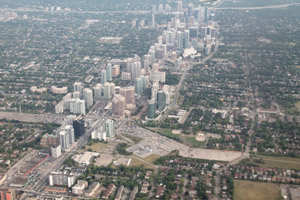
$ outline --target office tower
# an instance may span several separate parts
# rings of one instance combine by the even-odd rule
[[[207,34],[207,27],[201,27],[200,31],[201,37],[202,38],[204,38]]]
[[[112,138],[115,137],[114,128],[114,121],[111,119],[107,119],[105,123],[105,129],[106,135],[108,138]]]
[[[205,7],[204,20],[206,22],[207,22],[209,14],[208,8],[206,7]]]
[[[131,70],[131,75],[132,79],[135,79],[140,76],[141,72],[141,64],[138,60],[136,63],[135,61],[132,65]]]
[[[112,77],[116,77],[119,76],[120,72],[120,65],[114,65],[112,68]]]
[[[81,114],[85,115],[86,111],[85,104],[85,100],[76,99],[72,99],[70,100],[69,101],[69,108],[71,113],[76,114]]]
[[[144,92],[143,89],[143,82],[142,78],[136,78],[135,81],[135,93],[138,94],[142,94]]]
[[[78,116],[74,119],[72,125],[73,123],[74,133],[76,138],[78,138],[84,134],[85,132],[85,124],[84,117],[81,115]]]
[[[177,10],[178,12],[182,12],[182,5],[183,5],[181,0],[177,1]]]
[[[183,49],[183,45],[184,37],[182,32],[181,31],[177,31],[177,48],[178,50],[182,50]]]
[[[151,25],[154,29],[155,25],[155,14],[152,14],[152,23]]]
[[[126,71],[129,73],[131,73],[131,69],[133,61],[133,58],[128,58],[126,64]]]
[[[110,91],[111,95],[114,95],[116,93],[115,90],[115,83],[109,83],[110,87]]]
[[[125,113],[125,98],[121,95],[119,94],[115,94],[112,100],[112,112],[114,117],[118,117],[120,118],[124,117]]]
[[[101,99],[102,95],[102,84],[99,83],[95,85],[93,89],[94,91],[94,96],[95,100],[99,100],[98,101]]]
[[[59,131],[60,131],[58,135],[59,135],[60,139],[60,144],[62,149],[66,149],[70,147],[69,146],[75,142],[75,137],[74,130],[73,126],[69,125],[67,125],[62,127],[61,127]]]
[[[156,99],[157,98],[157,94],[159,89],[159,82],[157,81],[153,83],[151,91],[151,97],[152,99]]]
[[[91,89],[87,88],[86,87],[83,91],[83,99],[85,100],[87,108],[90,108],[93,104],[93,91]]]
[[[216,33],[216,29],[215,28],[211,28],[211,37],[214,37],[215,38],[217,34]]]
[[[103,86],[107,81],[107,74],[106,70],[102,70],[101,75],[101,82]]]
[[[80,95],[82,95],[83,90],[84,86],[82,82],[75,82],[73,86],[74,86],[74,92],[76,92],[76,91],[80,92]]]
[[[111,93],[110,83],[105,83],[104,86],[104,96],[102,96],[106,99],[110,99],[112,94]]]
[[[166,95],[166,104],[170,104],[171,103],[170,92],[170,86],[168,85],[164,85],[162,89],[162,90]]]
[[[106,75],[107,81],[112,81],[112,64],[110,63],[108,63],[106,67]]]
[[[157,97],[157,102],[158,110],[163,110],[165,108],[166,104],[166,95],[163,91],[159,91]]]
[[[135,104],[135,87],[133,86],[129,86],[131,87],[120,88],[120,93],[125,99],[125,103],[128,104]]]
[[[59,145],[51,147],[51,153],[52,157],[57,158],[61,155],[61,147],[62,146]]]
[[[199,31],[198,27],[191,27],[189,28],[190,34],[190,38],[198,38],[198,31]]]
[[[184,33],[184,48],[188,48],[189,46],[189,40],[190,36],[189,38],[190,34],[190,31],[189,30],[185,30]]]
[[[193,3],[189,3],[188,6],[188,16],[193,16]]]
[[[148,117],[153,119],[154,117],[155,119],[156,111],[156,100],[155,99],[151,99],[149,102],[149,107],[148,108],[149,110]]]
[[[143,56],[143,68],[145,69],[146,73],[149,73],[150,69],[150,56],[151,55],[147,54]]]

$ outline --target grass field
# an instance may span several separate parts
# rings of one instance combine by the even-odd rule
[[[143,162],[140,160],[133,158],[132,159],[130,164],[131,168],[133,166],[138,166],[142,165],[144,168],[149,169],[154,169],[154,167],[144,162]],[[155,161],[156,160],[159,158],[160,158],[160,156],[155,154],[151,154],[151,155],[145,158],[140,158],[143,160],[144,160],[149,163],[153,164]],[[136,157],[138,157],[137,155]]]
[[[184,138],[184,143],[189,146],[194,147],[203,148],[205,145],[205,141],[197,141],[194,136],[186,136],[182,137]]]
[[[296,108],[300,109],[300,101],[299,101],[295,103]]]
[[[180,135],[176,134],[173,134],[171,129],[160,129],[159,132],[160,134],[172,139],[181,140],[181,139]]]
[[[83,148],[82,151],[88,151],[86,150],[90,149],[95,152],[99,152],[106,148],[108,144],[106,144],[101,142],[97,142],[93,144],[89,146],[90,145],[86,145],[84,150]]]
[[[134,136],[126,134],[124,134],[124,136],[132,140],[136,145],[138,143],[143,139],[135,136]]]
[[[296,169],[300,170],[300,158],[282,157],[272,156],[268,156],[258,155],[254,157],[253,156],[249,163],[258,165],[261,167],[275,167],[287,169]],[[263,163],[255,162],[255,160],[259,160],[262,159]]]
[[[234,183],[234,190],[233,199],[236,200],[280,200],[281,198],[281,194],[279,185],[271,183],[254,182],[248,181],[235,180]]]

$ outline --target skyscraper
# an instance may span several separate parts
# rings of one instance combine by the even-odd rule
[[[78,138],[84,134],[85,132],[85,127],[84,123],[85,125],[84,119],[82,115],[81,115],[77,117],[73,120],[73,125],[75,137]]]
[[[166,95],[163,91],[159,91],[157,97],[157,102],[158,110],[163,110],[165,108],[166,104]]]
[[[86,87],[83,91],[83,97],[86,103],[87,108],[91,107],[93,104],[93,91],[91,89],[87,88]]]
[[[67,125],[61,128],[59,133],[60,139],[60,144],[62,149],[66,149],[70,147],[69,146],[75,142],[75,137],[74,130],[73,126],[69,125]]]
[[[102,70],[101,77],[101,83],[104,85],[107,81],[107,74],[106,70]]]
[[[189,38],[190,34],[190,31],[189,30],[185,30],[184,35],[184,48],[188,48],[189,46],[189,40],[190,36]]]
[[[74,86],[74,92],[76,92],[76,91],[80,92],[80,95],[82,95],[83,90],[84,86],[82,82],[75,82],[73,86]]]
[[[110,84],[109,83],[105,83],[104,86],[104,96],[102,96],[106,99],[110,99],[111,97],[111,93]]]
[[[155,14],[152,14],[152,23],[151,25],[154,29],[155,25]]]
[[[107,81],[112,81],[112,64],[110,63],[108,63],[106,67],[106,73]]]
[[[86,113],[85,100],[76,99],[73,99],[69,100],[69,108],[71,113],[76,114],[81,114],[85,115]]]
[[[150,56],[151,55],[147,54],[143,56],[143,67],[145,70],[147,74],[150,70]]]
[[[112,100],[112,112],[114,117],[118,117],[120,118],[124,117],[125,113],[125,97],[124,97],[120,94],[115,94]]]
[[[148,116],[150,118],[155,118],[156,112],[156,100],[155,99],[151,99],[149,102],[149,108],[148,106],[149,111]]]
[[[143,82],[142,78],[136,78],[135,81],[135,93],[138,94],[142,94],[143,92]]]
[[[93,89],[94,91],[94,96],[95,100],[99,100],[98,101],[100,100],[102,96],[102,92],[103,88],[102,89],[102,84],[99,83],[95,85]]]
[[[111,119],[107,119],[105,123],[105,129],[106,135],[108,138],[112,138],[115,137],[114,128],[114,121]]]
[[[128,104],[135,104],[135,87],[133,86],[129,86],[131,87],[120,88],[120,93],[124,98],[125,96],[125,103]]]
[[[151,98],[153,99],[157,99],[157,95],[159,88],[159,82],[157,81],[153,83],[151,90]]]
[[[181,31],[177,31],[177,48],[178,50],[182,50],[183,48],[184,37],[182,32]]]

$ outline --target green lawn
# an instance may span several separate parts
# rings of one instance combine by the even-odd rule
[[[234,190],[233,199],[236,200],[279,200],[281,199],[281,195],[280,188],[278,184],[269,183],[255,182],[247,181],[235,180],[234,183]]]
[[[253,156],[249,163],[253,164],[258,165],[261,167],[274,167],[288,169],[296,169],[300,170],[300,158],[283,157],[271,156],[255,155],[257,156]],[[262,163],[258,162],[258,161],[262,160],[263,161]]]
[[[197,141],[194,136],[184,136],[184,143],[189,146],[193,147],[204,148],[205,144],[205,141]]]
[[[171,129],[160,129],[159,132],[160,134],[169,138],[174,139],[178,141],[182,141],[181,140],[180,134],[173,134]]]

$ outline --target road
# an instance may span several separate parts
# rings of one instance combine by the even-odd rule
[[[38,192],[42,191],[42,190],[48,183],[48,179],[50,172],[54,171],[58,171],[63,165],[64,161],[70,156],[77,152],[79,150],[80,150],[83,145],[85,145],[92,132],[97,128],[100,124],[103,125],[105,119],[106,119],[108,112],[107,110],[104,114],[105,117],[102,118],[97,121],[94,125],[94,126],[89,129],[77,142],[77,144],[72,150],[65,153],[60,157],[58,163],[45,174],[35,185],[32,189],[33,191]]]
[[[256,7],[219,7],[211,8],[214,10],[254,10],[269,9],[273,9],[284,8],[295,5],[300,5],[300,3],[292,3],[288,4],[284,4],[268,6]]]

